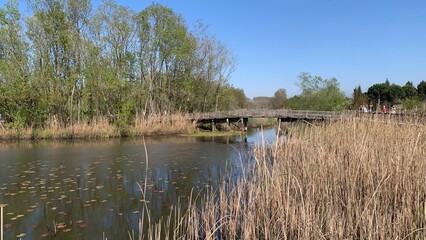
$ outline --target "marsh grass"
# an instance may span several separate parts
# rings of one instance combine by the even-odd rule
[[[277,119],[275,118],[249,118],[247,125],[252,128],[257,128],[261,126],[275,126],[277,123]]]
[[[144,117],[140,117],[136,118],[134,122],[134,126],[131,128],[130,135],[136,136],[147,135],[155,135],[178,134],[188,134],[194,132],[196,128],[196,125],[187,120],[183,115],[179,114],[175,114],[173,115],[152,115],[146,118]]]
[[[33,127],[21,128],[12,126],[0,128],[0,140],[25,139],[71,139],[94,138],[111,138],[125,136],[161,135],[180,134],[190,134],[196,130],[196,126],[185,118],[180,114],[171,115],[161,116],[153,115],[145,118],[139,117],[134,120],[134,122],[124,127],[119,127],[115,124],[111,124],[106,117],[101,117],[93,119],[90,123],[83,122],[74,124],[69,126],[62,126],[58,120],[54,117],[49,119],[40,127]]]
[[[177,208],[169,218],[152,224],[151,230],[140,239],[426,239],[426,127],[420,123],[403,122],[388,118],[353,118],[335,122],[309,126],[292,131],[292,135],[287,142],[268,146],[263,142],[253,150],[252,155],[244,174],[235,180],[229,179],[219,188],[193,201],[187,209]]]
[[[186,135],[186,136],[199,137],[223,137],[236,136],[241,135],[241,131],[217,131],[213,132],[209,131],[198,131],[191,134]]]

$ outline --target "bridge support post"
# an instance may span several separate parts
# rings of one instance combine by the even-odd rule
[[[242,122],[241,128],[241,132],[244,133],[248,130],[247,129],[248,118],[240,118],[241,124]]]
[[[212,124],[211,122],[212,126],[212,132],[215,132],[216,131],[216,127],[214,119],[212,119]]]
[[[281,137],[282,133],[281,124],[282,126],[282,119],[278,117],[277,120],[277,136],[280,137]]]

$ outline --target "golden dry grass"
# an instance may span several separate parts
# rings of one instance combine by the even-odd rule
[[[0,128],[0,140],[4,140],[21,139],[30,139],[33,133],[33,130],[30,128],[16,129],[18,128],[10,128],[3,126],[1,127]]]
[[[179,114],[172,115],[151,115],[147,118],[141,117],[135,119],[134,127],[130,129],[130,135],[138,136],[145,135],[156,135],[175,134],[179,134],[183,133],[188,134],[194,132],[196,128],[195,124],[192,123],[186,119],[183,115]]]
[[[196,126],[179,113],[174,115],[157,115],[152,115],[146,118],[139,118],[135,119],[134,124],[129,125],[125,129],[121,129],[115,125],[110,123],[106,117],[99,117],[93,120],[89,123],[84,122],[78,123],[65,127],[54,117],[50,118],[43,125],[46,127],[40,128],[32,127],[24,128],[20,128],[4,126],[0,126],[0,140],[25,139],[63,139],[98,138],[108,138],[124,136],[162,135],[179,134],[188,134],[193,132],[196,130]]]
[[[230,181],[201,199],[201,205],[193,204],[186,210],[176,208],[174,218],[175,224],[170,224],[169,220],[157,223],[151,223],[150,232],[145,235],[148,239],[163,239],[169,237],[173,239],[341,239],[426,239],[426,126],[419,124],[405,123],[385,118],[353,118],[319,126],[306,127],[294,132],[287,143],[273,146],[259,146],[253,150],[253,160],[245,174],[235,181]],[[167,236],[165,232],[174,233]]]
[[[120,133],[119,129],[115,126],[111,124],[109,124],[108,119],[104,117],[99,117],[93,121],[89,124],[85,123],[75,124],[68,128],[72,133],[72,137],[75,138],[102,138],[119,137]]]

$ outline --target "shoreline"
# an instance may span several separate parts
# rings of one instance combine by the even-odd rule
[[[6,125],[1,126],[0,131],[0,142],[18,141],[59,140],[101,139],[125,138],[130,137],[153,136],[170,136],[177,135],[193,137],[212,137],[233,136],[240,135],[242,132],[229,129],[219,130],[214,132],[202,130],[195,124],[190,122],[181,115],[172,115],[168,116],[156,116],[145,119],[136,119],[133,124],[123,127],[119,127],[113,124],[108,123],[107,119],[97,119],[90,123],[78,123],[71,126],[65,127],[60,126],[54,122],[46,123],[46,127],[41,128],[31,127],[19,128]],[[257,126],[249,126],[249,128],[254,128]]]

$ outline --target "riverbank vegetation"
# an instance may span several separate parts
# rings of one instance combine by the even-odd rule
[[[95,128],[103,124],[115,129],[106,129],[104,134],[109,135],[126,130],[133,124],[137,125],[138,119],[161,115],[168,115],[178,113],[227,110],[244,107],[246,100],[243,90],[233,88],[228,81],[235,68],[236,60],[232,52],[210,32],[206,26],[200,22],[193,27],[189,27],[184,18],[167,7],[157,4],[153,4],[138,12],[117,4],[113,0],[103,1],[96,9],[92,8],[91,0],[31,0],[27,2],[25,16],[21,17],[17,0],[10,0],[0,8],[0,118],[9,123],[6,127],[13,131],[20,131],[19,135],[27,136],[32,134],[33,130],[42,131],[47,128],[51,128],[52,121],[61,128],[74,132],[84,132],[88,126]],[[54,133],[55,136],[69,133]],[[141,131],[140,127],[134,131]]]
[[[283,107],[291,109],[309,110],[322,111],[342,111],[348,108],[350,101],[345,97],[344,92],[340,89],[338,80],[335,78],[325,79],[319,76],[312,76],[311,74],[304,72],[299,75],[297,84],[302,92],[300,95],[291,98],[284,102]]]
[[[303,93],[288,99],[284,88],[279,89],[272,98],[266,97],[254,98],[250,104],[242,89],[236,89],[228,82],[236,66],[236,58],[226,45],[216,38],[201,21],[191,27],[182,16],[159,4],[153,4],[138,12],[117,4],[113,0],[103,1],[94,9],[90,0],[27,0],[25,17],[21,15],[17,0],[8,0],[0,9],[0,126],[7,134],[3,139],[15,135],[19,138],[33,136],[44,138],[48,136],[55,138],[61,136],[68,137],[76,132],[87,132],[89,136],[111,136],[133,134],[141,129],[130,129],[139,119],[162,115],[255,108],[291,109],[333,111],[339,111],[372,105],[377,110],[377,105],[399,105],[399,109],[425,111],[426,82],[422,81],[416,89],[410,81],[402,87],[388,82],[371,86],[365,94],[360,87],[355,89],[352,100],[345,96],[336,78],[327,79],[304,72],[299,75],[297,83]],[[109,127],[97,135],[84,128],[99,128],[99,122]],[[62,129],[68,129],[57,133],[45,133],[52,123]]]
[[[172,115],[162,116],[151,116],[147,118],[140,117],[130,124],[123,128],[109,122],[107,118],[95,118],[90,124],[86,123],[76,123],[70,126],[64,127],[61,125],[57,119],[49,119],[43,127],[32,127],[18,128],[0,127],[0,140],[27,140],[50,139],[78,139],[128,137],[159,135],[191,134],[197,131],[196,125],[187,120],[183,115],[177,114]]]
[[[220,132],[218,131],[214,132],[208,131],[197,131],[187,136],[200,137],[223,137],[232,136],[241,135],[241,131],[224,131]]]
[[[248,128],[259,128],[267,126],[276,126],[277,124],[277,119],[273,118],[249,118],[247,124]]]
[[[346,110],[350,109],[358,111],[364,107],[370,111],[376,111],[380,112],[383,105],[390,109],[393,107],[400,112],[422,113],[426,112],[426,81],[422,81],[415,87],[412,82],[408,81],[405,85],[391,84],[388,79],[383,83],[377,83],[370,86],[366,92],[363,92],[360,86],[355,87],[351,98],[345,96],[339,87],[339,83],[336,78],[325,79],[319,76],[313,76],[309,73],[304,72],[299,75],[297,84],[303,93],[287,99],[286,89],[278,89],[275,93],[273,97],[260,97],[253,99],[252,106],[262,108],[280,109],[284,108],[298,110],[336,111]]]
[[[202,198],[199,204],[192,203],[187,210],[178,208],[173,211],[169,219],[155,223],[150,222],[150,231],[143,233],[150,239],[170,236],[174,239],[183,237],[188,239],[299,239],[422,239],[426,237],[424,227],[426,223],[426,201],[425,188],[426,164],[424,160],[426,153],[426,127],[422,124],[410,122],[400,122],[387,118],[354,118],[294,130],[287,142],[266,146],[264,142],[253,150],[251,160],[241,165],[249,164],[238,179],[226,179],[220,189],[214,190]],[[141,220],[141,228],[146,227],[149,222]]]

